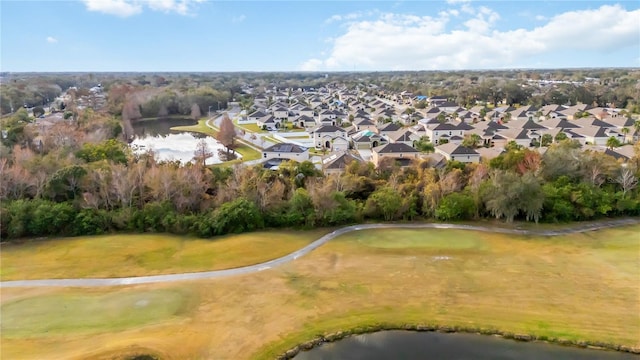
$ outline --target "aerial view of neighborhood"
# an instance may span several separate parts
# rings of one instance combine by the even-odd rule
[[[7,1],[0,4],[0,359],[194,360],[225,359],[251,360],[616,359],[640,358],[640,6],[636,1],[331,1],[76,0],[63,2]]]

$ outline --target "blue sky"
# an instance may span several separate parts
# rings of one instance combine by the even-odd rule
[[[150,0],[2,1],[0,5],[0,71],[348,71],[427,70],[582,67],[640,67],[640,1],[492,1],[448,0],[444,1],[263,1]]]

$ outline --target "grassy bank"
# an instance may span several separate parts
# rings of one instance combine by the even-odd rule
[[[328,230],[299,232],[288,231],[268,232],[258,232],[223,236],[210,239],[193,238],[166,234],[127,234],[99,236],[88,236],[45,241],[32,241],[22,244],[4,244],[0,256],[0,274],[3,280],[57,278],[142,276],[149,275],[201,271],[231,268],[264,262],[290,253],[304,246],[326,233]]]
[[[160,312],[152,319],[113,332],[108,325],[118,317],[92,321],[91,337],[87,336],[88,329],[65,329],[53,311],[46,330],[30,322],[2,324],[2,357],[30,359],[48,358],[73,359],[87,358],[106,359],[122,357],[139,348],[167,359],[270,359],[294,346],[323,334],[377,324],[433,324],[483,329],[564,339],[640,346],[640,287],[638,280],[640,257],[640,225],[551,238],[496,234],[456,230],[382,230],[354,232],[333,240],[310,254],[282,266],[253,274],[221,279],[130,287],[84,289],[1,289],[2,314],[14,318],[28,314],[28,309],[14,304],[38,297],[47,297],[55,308],[74,303],[66,300],[84,296],[87,302],[98,305],[105,295],[116,305],[116,299],[159,290],[186,294],[190,306],[181,306],[178,312]]]
[[[206,119],[200,119],[197,124],[189,126],[176,126],[171,128],[171,130],[182,131],[195,132],[205,134],[211,136],[215,136],[217,133],[217,131],[211,128],[206,125]],[[251,147],[242,142],[238,142],[238,146],[234,150],[242,155],[242,161],[246,161],[255,160],[261,158],[261,153],[255,150]],[[238,161],[231,161],[224,164],[236,163]]]

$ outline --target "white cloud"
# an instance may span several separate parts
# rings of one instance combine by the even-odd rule
[[[323,61],[318,59],[309,59],[301,65],[300,70],[305,71],[315,71],[320,70],[323,64]]]
[[[379,14],[379,11],[375,10],[369,11],[362,11],[354,12],[342,15],[338,14],[332,16],[325,20],[325,24],[330,24],[336,22],[342,22],[347,21],[347,22],[363,18],[364,17],[369,17],[375,14]]]
[[[536,15],[535,18],[536,21],[543,21],[547,20],[547,17],[543,15]]]
[[[106,14],[115,15],[121,17],[128,17],[139,13],[142,11],[142,7],[140,4],[125,0],[81,0],[86,4],[87,10],[92,11],[101,12]]]
[[[599,8],[566,12],[555,16],[539,26],[532,29],[497,30],[494,25],[501,19],[498,13],[486,7],[473,7],[473,14],[460,17],[462,27],[449,25],[450,17],[446,13],[437,18],[421,16],[385,13],[372,20],[351,21],[343,34],[335,37],[328,55],[306,61],[300,67],[309,70],[346,70],[354,67],[365,70],[395,70],[497,68],[508,67],[528,61],[532,56],[540,56],[566,50],[585,50],[600,53],[632,46],[639,47],[640,41],[637,20],[640,16],[640,9],[629,11],[618,5],[604,5]]]
[[[205,0],[81,0],[89,11],[94,11],[121,17],[127,17],[141,13],[145,7],[151,10],[167,13],[176,13],[182,15],[191,15],[195,3],[203,2]]]
[[[231,18],[232,23],[239,23],[243,22],[246,18],[246,15],[242,14],[242,15],[232,17],[232,20]]]
[[[55,37],[49,36],[46,39],[46,41],[49,43],[57,43],[58,41]]]

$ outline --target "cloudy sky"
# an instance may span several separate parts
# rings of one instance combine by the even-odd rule
[[[103,0],[31,1],[3,0],[0,6],[0,71],[354,71],[593,67],[640,67],[640,1],[477,1],[459,0],[437,1],[241,1],[173,0]]]

